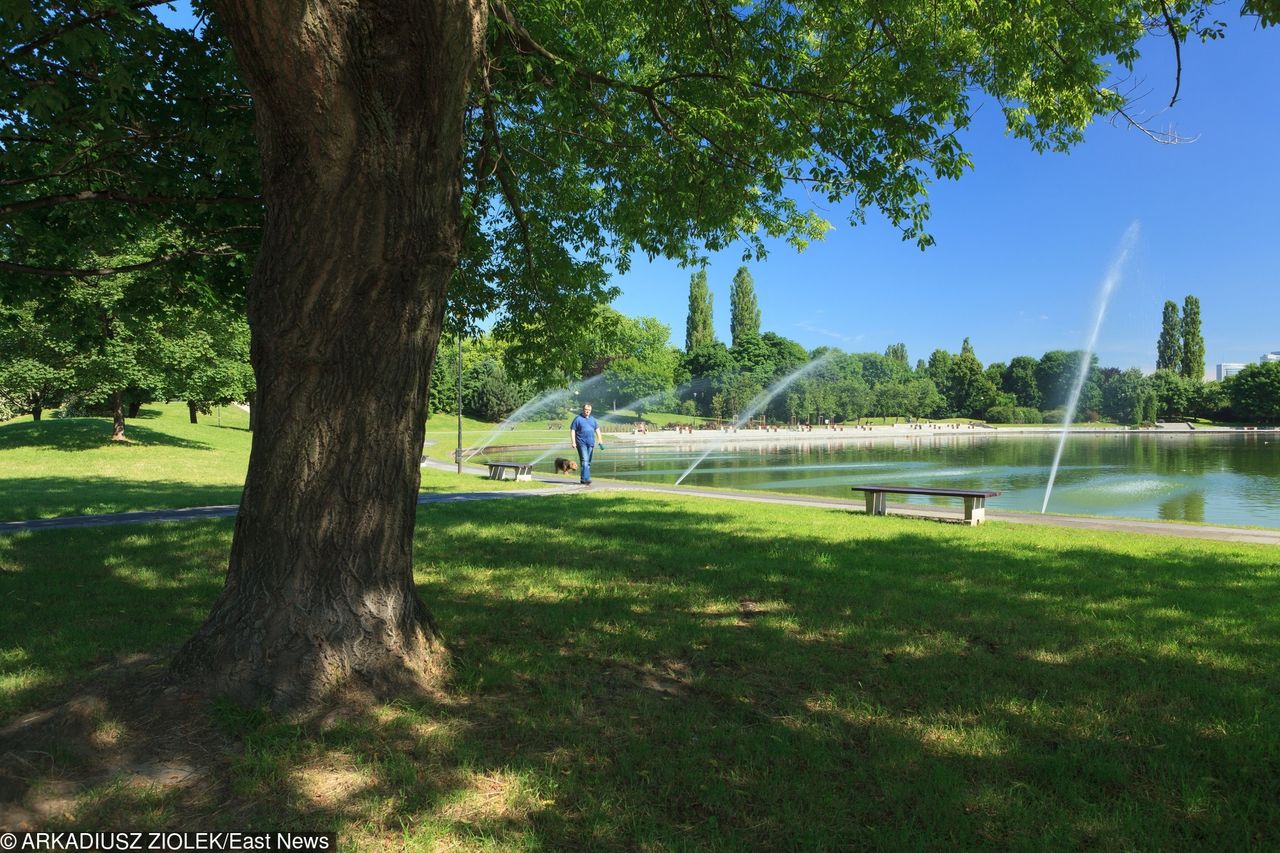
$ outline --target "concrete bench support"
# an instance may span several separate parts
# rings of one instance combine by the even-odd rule
[[[513,479],[519,481],[528,481],[532,479],[532,465],[517,463],[497,463],[491,462],[487,463],[489,471],[489,479],[498,480]]]
[[[974,526],[985,522],[985,502],[987,498],[997,496],[1001,493],[997,491],[959,489],[943,489],[902,486],[853,486],[852,490],[864,492],[867,515],[887,515],[887,494],[916,494],[934,496],[959,497],[964,500],[964,523]]]
[[[984,522],[985,518],[985,496],[980,495],[964,496],[964,520],[973,527]]]

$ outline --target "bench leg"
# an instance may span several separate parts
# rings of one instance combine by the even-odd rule
[[[976,526],[984,522],[985,518],[985,497],[980,496],[964,497],[964,519],[966,523],[972,526]]]
[[[885,494],[876,492],[865,492],[866,510],[866,514],[871,515],[880,515],[882,516],[887,514],[887,506]]]

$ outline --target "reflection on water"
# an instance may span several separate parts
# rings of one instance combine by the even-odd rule
[[[1161,435],[1075,435],[1065,450],[1050,505],[1051,512],[1280,527],[1280,435],[1240,434]],[[721,448],[706,458],[684,484],[852,498],[851,485],[891,484],[994,489],[1004,493],[988,503],[994,509],[1039,510],[1054,450],[1053,434],[1042,436],[941,435],[849,443],[833,441],[791,446],[768,442],[745,442]],[[594,474],[653,483],[672,483],[705,448],[691,445],[631,448],[617,441],[593,461]],[[912,496],[911,500],[951,506],[955,501]]]
[[[1158,508],[1159,518],[1167,520],[1181,520],[1197,522],[1205,522],[1205,498],[1203,492],[1194,490],[1189,490],[1160,504]]]

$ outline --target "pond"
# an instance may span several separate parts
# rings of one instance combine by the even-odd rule
[[[1048,509],[1052,513],[1113,516],[1280,528],[1280,432],[1173,434],[1072,434],[1067,442]],[[683,485],[758,490],[859,500],[849,486],[878,484],[995,489],[1004,494],[988,502],[988,508],[1039,512],[1058,435],[1048,430],[1045,435],[972,435],[884,438],[863,442],[817,441],[794,444],[742,440],[711,451]],[[594,476],[672,485],[709,445],[697,443],[636,447],[617,440],[597,455],[592,467]],[[913,497],[908,500],[930,504],[929,498]],[[551,458],[538,467],[550,469]],[[948,506],[955,501],[932,499]]]

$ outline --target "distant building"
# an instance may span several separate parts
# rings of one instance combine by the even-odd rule
[[[1219,363],[1217,366],[1217,380],[1222,380],[1238,373],[1248,365],[1241,363]]]
[[[1259,363],[1264,364],[1270,362],[1275,362],[1280,361],[1280,351],[1274,351],[1263,354]]]

